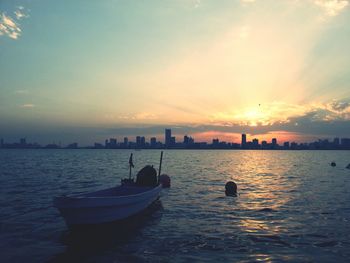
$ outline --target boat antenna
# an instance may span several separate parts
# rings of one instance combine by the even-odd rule
[[[158,176],[158,185],[160,182],[161,169],[163,156],[163,151],[161,151],[160,161],[159,165]]]
[[[129,160],[129,178],[131,181],[131,173],[133,166],[134,168],[133,159],[133,153],[131,153]]]

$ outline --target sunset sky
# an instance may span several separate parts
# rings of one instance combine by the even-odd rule
[[[87,144],[113,137],[144,135],[157,135],[162,141],[164,128],[172,127],[179,140],[186,133],[202,141],[217,137],[223,140],[240,142],[239,134],[246,131],[250,138],[269,139],[276,135],[280,140],[310,141],[319,138],[350,137],[350,3],[346,0],[213,0],[111,1],[68,1],[38,0],[32,1],[0,0],[0,137],[10,142],[22,137],[41,143],[60,141]]]

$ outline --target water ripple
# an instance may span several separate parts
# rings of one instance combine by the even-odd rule
[[[0,222],[0,250],[2,262],[60,262],[77,261],[100,262],[199,262],[230,261],[245,262],[270,261],[274,262],[345,261],[350,257],[350,219],[349,170],[331,168],[328,164],[331,159],[340,164],[348,164],[348,152],[343,151],[165,151],[163,169],[172,178],[172,188],[164,190],[161,195],[162,207],[141,220],[141,224],[125,232],[107,230],[102,236],[95,233],[71,238],[58,211],[50,206],[54,196],[70,193],[86,192],[116,185],[127,173],[129,151],[111,150],[24,150],[0,150]],[[157,166],[159,159],[159,151],[137,151],[135,155],[136,171],[147,163]],[[234,180],[238,185],[239,195],[233,198],[224,196],[224,186],[228,180]]]

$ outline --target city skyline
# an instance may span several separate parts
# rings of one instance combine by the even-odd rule
[[[178,127],[176,134],[191,134],[202,141],[210,141],[213,136],[228,141],[238,140],[240,134],[245,132],[260,139],[277,137],[290,141],[312,141],[318,138],[349,137],[350,125],[350,61],[348,56],[350,13],[348,0],[263,1],[255,0],[215,1],[211,0],[141,1],[57,1],[3,0],[0,5],[0,93],[0,136],[12,140],[25,136],[31,139],[47,143],[53,139],[63,141],[76,141],[85,144],[111,136],[137,135],[141,131],[146,131],[148,136],[162,134],[163,127]]]
[[[255,138],[251,139],[247,138],[247,134],[241,134],[241,142],[231,142],[223,141],[218,138],[212,138],[211,143],[200,141],[196,141],[195,138],[189,135],[184,135],[182,140],[178,141],[176,136],[172,136],[172,132],[170,128],[166,128],[164,131],[164,140],[160,140],[156,137],[150,137],[147,141],[145,136],[136,136],[134,141],[128,137],[123,137],[122,139],[114,138],[105,139],[104,143],[96,142],[92,145],[81,146],[76,141],[63,146],[61,142],[57,143],[53,142],[43,146],[37,143],[27,143],[26,138],[20,138],[19,142],[9,143],[2,138],[0,140],[0,148],[43,148],[54,149],[61,148],[76,149],[80,148],[97,149],[223,149],[270,150],[338,150],[350,150],[350,138],[340,138],[336,137],[331,140],[327,139],[319,140],[311,142],[306,142],[298,143],[294,141],[287,141],[281,142],[276,138],[272,138],[270,142],[266,140],[259,141],[259,139]]]

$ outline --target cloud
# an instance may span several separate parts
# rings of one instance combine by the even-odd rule
[[[348,100],[338,101],[334,100],[329,102],[303,106],[284,104],[274,104],[270,107],[276,107],[273,111],[278,113],[281,118],[277,118],[267,123],[259,123],[252,125],[248,122],[244,123],[239,121],[214,122],[203,125],[192,125],[186,124],[176,125],[172,125],[174,134],[205,134],[209,132],[213,134],[225,133],[228,137],[228,133],[248,133],[254,135],[271,133],[276,131],[294,133],[302,134],[319,136],[336,135],[349,136],[350,124],[350,103]],[[147,134],[157,133],[161,133],[164,126],[170,124],[158,125],[149,125],[147,129]],[[132,125],[127,130],[132,134],[134,134],[133,130],[135,129],[136,133],[140,133],[140,128]],[[120,129],[114,129],[117,133],[121,131]],[[287,107],[284,109],[278,109],[278,107]],[[289,111],[289,116],[282,116],[288,113]]]
[[[348,0],[314,0],[313,3],[323,9],[327,16],[335,16],[339,14],[349,3]]]
[[[348,112],[350,111],[350,101],[334,101],[330,103],[329,104],[329,105],[333,111],[335,111],[339,113]]]
[[[195,9],[199,7],[201,4],[201,0],[194,0],[194,7]]]
[[[11,38],[13,39],[17,39],[20,36],[21,30],[17,24],[14,20],[14,19],[4,13],[3,13],[1,14],[0,15],[0,35],[6,35]]]
[[[16,89],[15,94],[28,94],[29,93],[28,90],[17,90]]]
[[[350,102],[348,101],[333,101],[326,104],[323,109],[324,113],[324,120],[346,120],[350,121]]]
[[[24,13],[24,7],[20,6],[14,11],[14,17],[9,16],[5,13],[1,13],[0,16],[0,36],[5,35],[3,36],[7,36],[12,39],[18,39],[21,34],[22,31],[20,27],[19,21],[30,16]]]
[[[121,115],[117,116],[117,117],[111,114],[109,114],[105,115],[105,118],[108,119],[113,119],[111,120],[117,119],[123,121],[128,121],[132,122],[133,121],[145,121],[154,120],[158,119],[158,116],[156,114],[148,112],[138,112],[140,113],[133,114],[129,114]]]
[[[342,10],[348,6],[349,2],[349,0],[310,0],[310,2],[322,9],[327,16],[337,16]],[[256,2],[256,0],[240,0],[241,4],[244,5],[250,4]],[[291,3],[299,3],[304,1],[300,1],[296,0],[295,1],[291,1]]]
[[[19,106],[22,108],[33,108],[36,106],[33,104],[24,104]]]
[[[29,16],[27,15],[20,10],[16,10],[14,13],[15,15],[17,20],[22,20],[20,19],[26,18]]]

